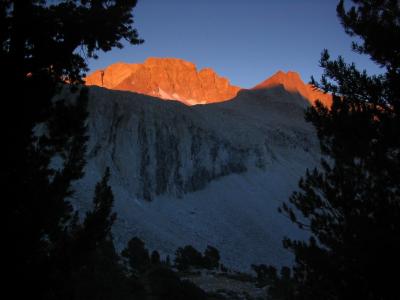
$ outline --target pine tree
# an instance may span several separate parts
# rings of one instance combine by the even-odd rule
[[[70,285],[66,285],[67,291],[59,296],[65,295],[72,288],[74,294],[84,299],[141,299],[133,296],[142,293],[143,288],[136,282],[134,282],[127,277],[119,256],[115,249],[111,229],[116,218],[116,214],[112,213],[112,209],[114,200],[113,194],[108,183],[110,175],[108,167],[101,181],[96,185],[93,203],[94,207],[91,211],[87,212],[84,221],[79,230],[73,231],[71,247],[72,246],[74,250],[71,260],[75,262]],[[81,257],[82,261],[77,261],[77,257]],[[67,297],[64,299],[70,299],[74,297]]]
[[[187,244],[184,248],[180,247],[176,250],[175,254],[175,258],[174,262],[177,269],[183,271],[188,269],[191,267],[195,267],[199,268],[203,267],[203,262],[204,262],[202,254],[192,246]]]
[[[214,247],[208,245],[204,252],[203,259],[203,263],[204,267],[210,269],[214,269],[218,268],[220,259],[220,255],[218,249],[217,249]]]
[[[359,71],[354,64],[347,64],[341,56],[336,60],[331,60],[326,50],[322,53],[321,66],[325,69],[320,84],[314,82],[317,86],[334,95],[332,107],[325,107],[320,103],[306,112],[306,119],[316,127],[323,155],[321,168],[307,172],[300,182],[300,191],[293,194],[288,202],[282,206],[282,211],[301,228],[308,230],[311,236],[308,241],[284,240],[284,246],[295,254],[293,295],[298,299],[393,299],[397,293],[397,276],[392,273],[400,269],[400,72],[400,10],[398,1],[392,0],[372,1],[354,0],[354,6],[347,10],[342,0],[337,7],[337,13],[347,33],[360,38],[361,44],[353,43],[353,49],[359,53],[369,55],[371,59],[382,67],[383,74],[370,76],[364,71]]]
[[[108,184],[110,173],[109,169],[107,168],[101,181],[96,184],[93,202],[94,206],[92,210],[88,211],[82,225],[81,225],[72,232],[72,247],[74,247],[74,259],[80,256],[82,257],[82,262],[76,262],[79,263],[84,263],[85,257],[95,251],[98,246],[103,244],[108,241],[112,241],[111,232],[111,228],[116,218],[116,214],[111,212],[114,199],[111,188]]]
[[[151,264],[156,265],[157,265],[161,264],[161,260],[159,252],[157,250],[153,250],[155,251],[152,251],[151,256],[150,255]]]
[[[86,133],[85,121],[87,114],[86,107],[88,94],[85,89],[79,90],[75,103],[68,101],[52,101],[53,97],[67,83],[74,85],[80,83],[85,70],[87,57],[96,57],[97,51],[108,51],[115,47],[122,47],[121,38],[133,44],[141,43],[133,24],[132,10],[136,4],[136,0],[119,1],[93,0],[52,1],[36,0],[0,1],[0,80],[2,87],[2,106],[0,118],[2,133],[2,149],[0,177],[2,182],[4,221],[7,260],[11,266],[5,269],[8,280],[5,285],[15,298],[25,298],[24,294],[40,299],[51,298],[55,286],[49,286],[54,269],[55,261],[62,260],[62,256],[55,256],[60,244],[67,243],[71,238],[68,233],[72,215],[72,207],[66,199],[74,195],[70,183],[81,178],[83,174]],[[69,271],[69,262],[64,262],[56,272],[60,273]]]
[[[129,267],[131,272],[133,276],[139,275],[147,270],[150,264],[150,259],[149,252],[144,243],[141,239],[137,237],[133,237],[133,238],[129,240],[127,247],[122,251],[121,255],[128,260]]]
[[[53,264],[50,275],[49,288],[50,292],[46,295],[45,299],[132,299],[136,291],[132,287],[133,282],[126,277],[126,272],[114,247],[111,229],[116,217],[115,213],[112,213],[113,195],[108,182],[111,173],[107,168],[101,181],[96,185],[92,210],[87,212],[84,220],[81,224],[77,214],[69,224],[69,230],[65,231],[63,237],[55,246],[51,255]]]

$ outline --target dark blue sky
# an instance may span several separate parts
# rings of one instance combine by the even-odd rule
[[[367,57],[351,52],[351,38],[346,35],[336,16],[335,8],[338,1],[334,0],[184,0],[139,0],[135,13],[136,26],[145,43],[138,46],[127,46],[121,50],[117,49],[107,53],[100,53],[98,60],[89,60],[89,66],[92,71],[119,61],[134,63],[142,62],[148,57],[177,57],[193,62],[200,68],[211,67],[219,74],[230,79],[233,84],[243,87],[252,87],[279,70],[287,71],[292,70],[299,72],[305,81],[309,81],[311,74],[319,78],[322,71],[318,64],[321,51],[326,47],[332,56],[343,55],[347,61],[354,61],[359,67],[375,73],[379,71],[378,67],[369,61]]]

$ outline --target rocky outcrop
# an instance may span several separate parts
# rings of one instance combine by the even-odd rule
[[[296,93],[300,94],[303,98],[307,99],[313,105],[317,99],[330,108],[332,101],[332,95],[324,93],[314,87],[310,84],[305,84],[302,80],[300,76],[297,72],[290,71],[286,73],[281,71],[279,71],[271,77],[267,79],[261,83],[252,88],[254,90],[269,89],[277,87],[283,87],[287,91],[292,93]]]
[[[237,94],[240,88],[230,84],[228,80],[219,76],[211,68],[206,68],[198,71],[194,64],[181,59],[169,58],[149,58],[142,64],[134,64],[118,63],[111,65],[103,70],[98,70],[86,77],[86,85],[95,85],[104,87],[109,89],[130,91],[164,99],[177,100],[189,105],[212,103],[224,101],[234,98]]]
[[[86,84],[99,86],[114,90],[130,91],[167,100],[176,100],[188,105],[204,104],[227,101],[236,97],[241,88],[236,86],[231,85],[227,79],[219,76],[210,68],[205,68],[199,71],[194,64],[181,59],[171,58],[148,58],[143,64],[114,63],[103,70],[97,70],[86,77]],[[286,72],[279,71],[275,74],[256,86],[251,90],[269,90],[277,87],[281,87],[291,93],[298,94],[307,100],[310,104],[314,104],[316,100],[320,100],[325,105],[330,106],[332,102],[332,95],[326,94],[309,84],[304,83],[298,73],[292,71]]]
[[[277,213],[277,208],[297,187],[297,183],[306,170],[315,168],[320,160],[318,140],[313,127],[304,120],[304,109],[307,102],[300,94],[287,92],[283,88],[262,90],[242,90],[233,100],[209,105],[187,106],[175,101],[161,101],[156,98],[141,94],[117,91],[93,86],[89,89],[87,161],[84,178],[74,183],[74,196],[70,202],[82,213],[91,208],[94,189],[106,168],[110,168],[111,174],[109,182],[115,198],[114,210],[119,217],[113,227],[113,235],[119,252],[131,237],[137,236],[143,239],[150,249],[158,249],[163,257],[174,255],[176,248],[189,244],[198,249],[203,249],[208,245],[213,245],[220,250],[223,265],[247,271],[251,264],[278,264],[287,265],[291,263],[290,253],[282,251],[282,237],[287,236],[298,239],[292,223],[284,216]],[[67,88],[61,98],[74,99]]]

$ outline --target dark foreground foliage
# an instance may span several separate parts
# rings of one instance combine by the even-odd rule
[[[382,67],[382,75],[370,76],[364,71],[359,71],[354,64],[348,64],[340,57],[336,60],[331,60],[326,50],[322,53],[321,64],[325,71],[320,84],[314,83],[325,91],[333,93],[334,99],[331,109],[320,104],[307,110],[306,119],[316,127],[323,155],[320,169],[308,171],[300,182],[300,191],[293,194],[288,202],[282,206],[282,211],[301,228],[309,231],[311,236],[308,241],[284,240],[284,246],[295,254],[295,263],[291,271],[285,270],[280,276],[270,269],[258,271],[268,273],[271,299],[394,299],[398,293],[397,278],[389,270],[400,270],[400,73],[400,13],[399,2],[394,0],[370,1],[356,0],[348,11],[345,6],[341,0],[336,11],[347,33],[360,39],[360,44],[354,44],[352,49],[361,54],[365,54]]]
[[[220,266],[219,262],[220,258],[219,251],[215,247],[209,246],[205,250],[203,255],[191,245],[188,245],[182,248],[178,248],[175,254],[175,265],[178,270],[182,271],[187,270],[191,267],[198,268],[203,268],[211,270],[212,269],[216,269]]]
[[[136,4],[136,0],[115,1],[95,0],[46,1],[42,0],[0,1],[0,55],[2,94],[0,116],[2,135],[1,175],[4,230],[3,235],[6,264],[3,269],[5,292],[14,299],[36,298],[45,299],[124,299],[122,295],[130,292],[121,287],[123,274],[112,242],[110,228],[115,218],[111,213],[113,198],[107,182],[108,173],[96,187],[93,207],[81,222],[68,200],[75,195],[70,185],[84,175],[86,144],[86,127],[88,90],[77,87],[86,68],[86,57],[95,57],[97,51],[108,51],[115,47],[122,47],[121,38],[133,44],[141,43],[134,28],[132,11]],[[75,99],[53,99],[67,82],[75,92]]]

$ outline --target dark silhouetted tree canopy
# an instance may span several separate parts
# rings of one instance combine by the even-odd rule
[[[156,250],[154,250],[151,254],[150,258],[151,262],[151,264],[156,265],[160,264],[161,262],[161,260],[159,252]]]
[[[188,246],[178,248],[176,251],[175,256],[175,264],[178,270],[186,270],[190,268],[191,267],[196,267],[200,268],[203,267],[203,257],[201,253],[192,246],[190,245],[186,245]]]
[[[172,299],[179,300],[185,300],[189,299],[194,300],[204,300],[208,298],[205,292],[193,283],[189,281],[185,280],[180,280],[179,276],[174,272],[170,269],[163,266],[159,266],[152,269],[147,275],[147,281],[149,282],[149,286],[152,292],[152,299],[163,300],[168,300]]]
[[[26,293],[30,298],[47,299],[60,299],[54,291],[70,283],[74,272],[84,265],[85,259],[94,260],[106,253],[112,253],[113,245],[104,244],[114,218],[111,214],[112,194],[106,183],[107,177],[98,185],[93,211],[89,212],[83,224],[79,224],[76,216],[71,219],[73,210],[67,199],[75,196],[70,184],[83,176],[85,147],[88,93],[87,89],[75,87],[74,99],[52,101],[53,96],[67,83],[72,86],[80,82],[86,68],[86,58],[95,57],[98,51],[108,51],[115,47],[122,47],[122,38],[134,45],[142,42],[133,26],[133,10],[137,0],[76,0],[54,1],[32,0],[0,1],[0,80],[2,88],[1,107],[2,148],[1,165],[2,194],[5,228],[4,236],[6,257],[11,267],[4,270],[7,278],[6,286],[14,299],[23,299]],[[81,247],[86,251],[77,250],[77,232],[90,236],[92,248],[87,245]],[[68,299],[83,299],[76,293]],[[67,251],[78,251],[72,255]]]
[[[149,252],[144,243],[141,239],[135,237],[130,239],[126,248],[121,253],[123,257],[127,259],[131,271],[133,275],[139,275],[145,271],[149,267],[150,263],[150,259]]]
[[[307,110],[306,118],[316,127],[323,155],[321,168],[309,171],[300,182],[300,191],[293,194],[288,202],[281,209],[302,228],[309,230],[311,237],[309,241],[297,241],[286,239],[283,245],[295,254],[296,259],[293,271],[294,288],[290,294],[296,299],[393,299],[398,293],[396,272],[400,269],[400,72],[400,13],[399,2],[395,0],[365,1],[353,1],[353,7],[346,9],[342,0],[337,7],[337,13],[347,33],[360,39],[359,44],[353,44],[354,51],[369,55],[371,59],[382,67],[382,75],[370,76],[364,71],[359,71],[354,64],[347,64],[341,57],[332,61],[327,51],[323,52],[321,62],[324,72],[319,87],[334,94],[333,106],[329,109],[320,104]]]
[[[216,248],[208,245],[204,252],[203,260],[203,264],[205,268],[211,269],[215,269],[219,267],[220,255],[218,249],[216,249]]]

